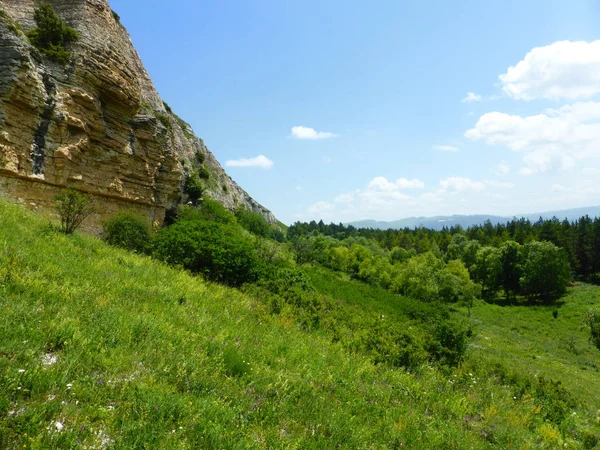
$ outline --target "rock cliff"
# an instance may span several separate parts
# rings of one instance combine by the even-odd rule
[[[186,180],[194,179],[201,184],[204,194],[216,199],[230,209],[241,207],[263,214],[269,222],[276,223],[275,217],[255,201],[228,176],[214,156],[186,123],[161,100],[134,47],[127,32],[112,12],[107,0],[48,0],[65,23],[79,31],[79,39],[68,46],[72,56],[67,64],[56,63],[42,54],[29,43],[25,33],[36,26],[33,12],[40,2],[32,0],[0,0],[0,194],[46,211],[53,211],[55,195],[68,186],[94,195],[98,213],[87,221],[88,228],[97,230],[102,220],[120,209],[127,208],[143,214],[156,223],[162,223],[166,212],[187,201]]]

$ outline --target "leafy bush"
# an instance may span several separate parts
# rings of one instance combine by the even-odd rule
[[[105,239],[109,244],[141,253],[145,253],[150,249],[151,241],[151,236],[150,227],[147,220],[143,217],[129,212],[123,212],[117,214],[106,221],[103,225],[105,235]]]
[[[198,204],[202,198],[203,192],[204,190],[200,179],[196,173],[192,173],[187,176],[185,180],[184,185],[183,191],[187,196],[189,202],[193,205],[198,205]]]
[[[69,61],[70,57],[70,52],[64,47],[79,38],[79,33],[74,29],[64,24],[62,20],[58,17],[51,5],[47,3],[41,3],[34,13],[34,17],[37,27],[28,32],[27,35],[33,45],[43,53],[58,62],[65,63]]]
[[[252,241],[239,233],[238,229],[233,226],[212,222],[182,221],[160,230],[155,239],[154,246],[154,255],[165,262],[176,265],[180,265],[193,272],[204,274],[210,280],[236,286],[256,280],[260,267],[260,263],[255,253]]]
[[[544,419],[554,423],[559,424],[565,420],[573,409],[577,404],[572,394],[562,386],[561,382],[549,380],[542,376],[534,378],[515,371],[499,363],[495,363],[494,365],[486,367],[482,376],[490,377],[491,376],[497,377],[501,383],[512,386],[515,398],[533,398],[536,406]]]
[[[217,201],[209,198],[205,198],[198,207],[183,206],[179,208],[177,220],[180,221],[212,221],[224,224],[231,224],[235,223],[235,216],[220,203]]]
[[[197,169],[196,173],[198,177],[198,178],[206,180],[210,179],[210,173],[208,169],[203,165]]]
[[[585,318],[585,325],[589,328],[590,332],[590,340],[600,351],[600,308],[591,308],[588,312]]]
[[[60,219],[60,230],[67,234],[72,234],[81,224],[87,217],[93,213],[95,209],[91,197],[88,195],[75,190],[69,189],[60,194],[55,197],[56,206]]]
[[[242,208],[241,208],[236,211],[235,215],[237,219],[239,224],[244,228],[253,234],[259,236],[266,237],[270,234],[271,228],[269,224],[263,216],[257,213],[252,212]]]
[[[156,117],[161,123],[165,128],[169,129],[171,124],[170,119],[168,115],[164,114],[157,113],[156,116]]]
[[[429,355],[425,349],[423,339],[416,333],[412,333],[407,330],[402,328],[400,324],[395,325],[379,321],[373,323],[372,326],[365,326],[362,333],[359,333],[359,338],[356,342],[361,350],[367,352],[376,364],[385,363],[395,367],[415,368],[427,361]]]
[[[427,349],[434,360],[442,364],[450,366],[458,366],[463,360],[467,349],[469,334],[469,330],[461,325],[447,320],[435,322],[433,330]]]
[[[120,17],[118,13],[116,11],[112,10],[111,9],[111,13],[115,21],[119,24],[121,23],[120,21]]]

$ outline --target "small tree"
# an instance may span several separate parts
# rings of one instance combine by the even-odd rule
[[[521,264],[521,247],[516,241],[506,241],[500,248],[500,260],[501,270],[500,285],[504,290],[507,301],[512,293],[514,299],[516,299],[520,284],[519,284],[522,271]]]
[[[588,312],[585,318],[585,325],[589,328],[590,332],[590,340],[600,351],[600,308],[591,308]]]
[[[86,218],[94,212],[94,206],[90,196],[75,190],[69,189],[60,194],[55,197],[56,207],[58,213],[61,221],[60,230],[66,234],[72,234],[81,224]]]
[[[61,19],[57,15],[51,5],[47,3],[41,3],[39,7],[35,9],[34,18],[38,27],[33,29],[27,34],[32,44],[41,51],[53,59],[59,62],[66,63],[70,58],[70,53],[65,47],[65,45],[78,39],[79,33],[74,29],[65,25]]]
[[[570,268],[566,254],[563,249],[561,249],[549,242],[543,241],[530,241],[523,248],[523,253],[522,276],[520,280],[521,291],[530,298],[539,297],[548,299],[565,293],[570,277]]]

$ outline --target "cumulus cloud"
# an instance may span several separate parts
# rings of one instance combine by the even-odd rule
[[[468,178],[462,177],[450,177],[439,181],[439,187],[445,191],[459,192],[467,190],[481,190],[485,189],[485,184],[480,181],[475,181]]]
[[[452,152],[455,152],[459,150],[457,147],[449,145],[437,145],[432,147],[434,148],[432,149],[436,150]]]
[[[534,48],[526,54],[524,58],[514,66],[508,68],[507,72],[499,76],[502,88],[506,94],[515,99],[528,100],[540,99],[565,100],[578,100],[592,97],[600,92],[600,40],[591,42],[579,41],[559,41],[546,46]]]
[[[514,151],[524,152],[523,161],[525,165],[520,172],[524,175],[558,169],[569,170],[573,169],[576,160],[592,156],[600,156],[600,102],[580,102],[570,105],[566,105],[558,109],[549,109],[538,115],[524,117],[497,112],[491,112],[481,116],[476,125],[465,133],[466,137],[473,140],[481,140],[492,145],[504,145]]]
[[[478,102],[482,101],[482,96],[474,93],[472,92],[468,92],[465,98],[462,99],[461,102],[466,103]]]
[[[318,140],[332,138],[336,137],[339,135],[329,132],[319,132],[314,129],[309,127],[299,126],[294,126],[291,130],[291,136],[296,139],[305,140]]]
[[[352,193],[344,193],[336,197],[334,201],[337,203],[345,203],[343,204],[351,203],[354,199],[354,194]]]
[[[376,191],[395,191],[401,189],[421,189],[425,187],[424,182],[418,179],[409,180],[405,178],[399,178],[394,182],[388,181],[386,177],[379,176],[370,181],[367,187],[368,189]]]
[[[263,155],[260,155],[254,158],[243,158],[236,160],[230,160],[226,161],[225,165],[229,167],[247,167],[267,169],[271,169],[275,163]]]
[[[308,212],[311,214],[319,214],[330,210],[333,209],[333,205],[325,201],[320,201],[308,207]]]
[[[308,217],[318,215],[322,218],[337,221],[348,221],[368,218],[382,220],[394,220],[412,215],[430,215],[484,212],[489,204],[505,198],[503,191],[516,187],[510,182],[484,179],[476,180],[464,177],[450,177],[440,180],[428,190],[416,191],[421,193],[415,196],[413,189],[410,196],[404,189],[409,187],[422,189],[426,184],[417,179],[400,178],[395,181],[391,181],[381,175],[369,181],[364,188],[342,193],[329,201],[320,201],[310,206],[307,211]]]

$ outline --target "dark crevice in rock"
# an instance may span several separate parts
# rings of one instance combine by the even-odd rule
[[[133,131],[130,131],[129,138],[129,147],[132,155],[135,155],[135,144],[136,140],[135,135]]]
[[[54,112],[56,105],[56,83],[49,73],[43,73],[43,81],[47,96],[44,110],[41,115],[40,123],[34,135],[34,140],[31,153],[32,165],[32,170],[34,175],[39,175],[44,174],[44,165],[46,153],[46,138]]]

